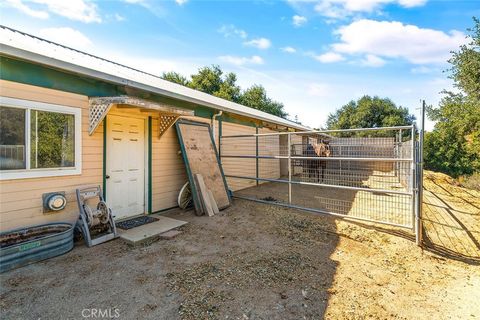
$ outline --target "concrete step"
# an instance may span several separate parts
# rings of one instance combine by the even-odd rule
[[[173,229],[182,226],[188,222],[162,216],[154,216],[160,220],[147,224],[127,230],[117,229],[119,232],[120,238],[132,245],[138,245],[145,242],[155,240],[159,238],[161,234]]]

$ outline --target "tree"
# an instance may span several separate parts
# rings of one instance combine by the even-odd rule
[[[387,98],[371,97],[367,95],[355,101],[351,101],[333,113],[329,114],[327,121],[327,129],[369,128],[374,127],[385,127],[396,126],[411,125],[416,118],[408,113],[408,109],[400,106],[396,106],[391,100]],[[371,132],[365,132],[366,135],[374,135],[377,133]],[[349,134],[343,134],[345,137]]]
[[[448,61],[452,66],[449,70],[451,73],[450,78],[454,80],[455,86],[465,93],[468,99],[472,99],[479,103],[480,101],[480,19],[474,17],[473,19],[475,26],[466,30],[470,33],[467,37],[471,40],[468,44],[460,46],[460,50],[457,52],[452,52],[452,58]]]
[[[442,91],[445,95],[440,102],[438,107],[428,106],[427,111],[428,117],[436,123],[433,131],[425,135],[425,167],[449,174],[455,177],[480,171],[480,24],[479,19],[474,18],[475,28],[468,29],[470,42],[466,45],[462,45],[458,52],[452,52],[452,58],[448,60],[451,65],[449,78],[453,79],[455,87],[461,92]]]
[[[220,86],[219,90],[213,93],[215,96],[228,100],[236,102],[239,102],[241,94],[241,88],[236,84],[237,78],[235,73],[229,72],[224,78]]]
[[[189,82],[186,78],[180,74],[176,72],[164,72],[161,77],[162,77],[162,79],[175,83],[185,86],[188,86]]]
[[[275,101],[267,97],[266,91],[263,86],[259,85],[253,85],[253,86],[244,91],[240,99],[240,103],[253,108],[275,115],[284,118],[285,118],[289,115],[283,110],[284,107],[282,103]]]
[[[197,74],[191,75],[191,80],[188,85],[190,88],[198,90],[212,95],[220,90],[221,85],[223,81],[222,76],[223,72],[218,65],[213,65],[210,67],[204,67],[200,69]]]
[[[169,81],[179,84],[231,101],[238,103],[269,113],[285,118],[289,115],[284,111],[284,107],[282,103],[273,100],[268,97],[264,88],[259,85],[255,85],[243,91],[237,83],[237,78],[236,74],[231,72],[224,75],[220,67],[216,65],[200,68],[196,74],[191,75],[191,80],[175,72],[169,72],[163,73],[162,78]]]

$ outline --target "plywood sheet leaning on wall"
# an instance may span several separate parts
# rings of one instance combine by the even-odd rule
[[[176,122],[176,126],[182,153],[190,183],[192,187],[192,194],[195,206],[196,212],[202,212],[202,204],[196,189],[195,174],[202,174],[206,187],[212,191],[215,200],[220,210],[224,209],[230,205],[230,198],[227,189],[227,185],[214,142],[209,125],[205,123],[197,122],[182,119]]]

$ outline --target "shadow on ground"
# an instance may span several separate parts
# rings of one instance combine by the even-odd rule
[[[424,182],[423,217],[423,249],[443,257],[467,263],[473,265],[480,265],[480,192],[463,188],[457,185],[453,179],[443,174],[426,171]],[[351,223],[367,229],[374,230],[397,236],[415,242],[415,235],[408,230],[404,230],[385,226],[368,224],[354,221]]]
[[[334,221],[320,221],[312,216],[298,214],[279,207],[261,205],[245,201],[237,201],[234,205],[213,217],[197,217],[191,212],[177,212],[167,215],[190,222],[182,228],[183,233],[172,240],[164,240],[133,248],[117,240],[91,248],[78,244],[73,251],[65,255],[2,274],[0,293],[0,310],[3,319],[81,319],[85,309],[119,310],[120,319],[212,319],[222,318],[245,319],[276,319],[323,318],[338,264],[330,258],[339,241]]]
[[[425,176],[424,183],[423,218],[424,230],[424,242],[427,249],[435,253],[445,257],[473,264],[480,264],[480,192],[463,188],[459,186],[449,177],[440,173],[427,172]]]

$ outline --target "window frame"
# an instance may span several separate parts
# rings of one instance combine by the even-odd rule
[[[0,180],[35,178],[76,175],[82,174],[82,108],[72,107],[29,100],[18,99],[0,96],[0,105],[7,107],[16,108],[25,110],[25,169],[4,170],[0,170]],[[30,148],[31,144],[31,134],[30,130],[31,110],[51,112],[73,115],[75,128],[74,132],[75,136],[74,146],[75,154],[75,167],[44,168],[40,168],[34,169],[30,168],[31,154]]]

